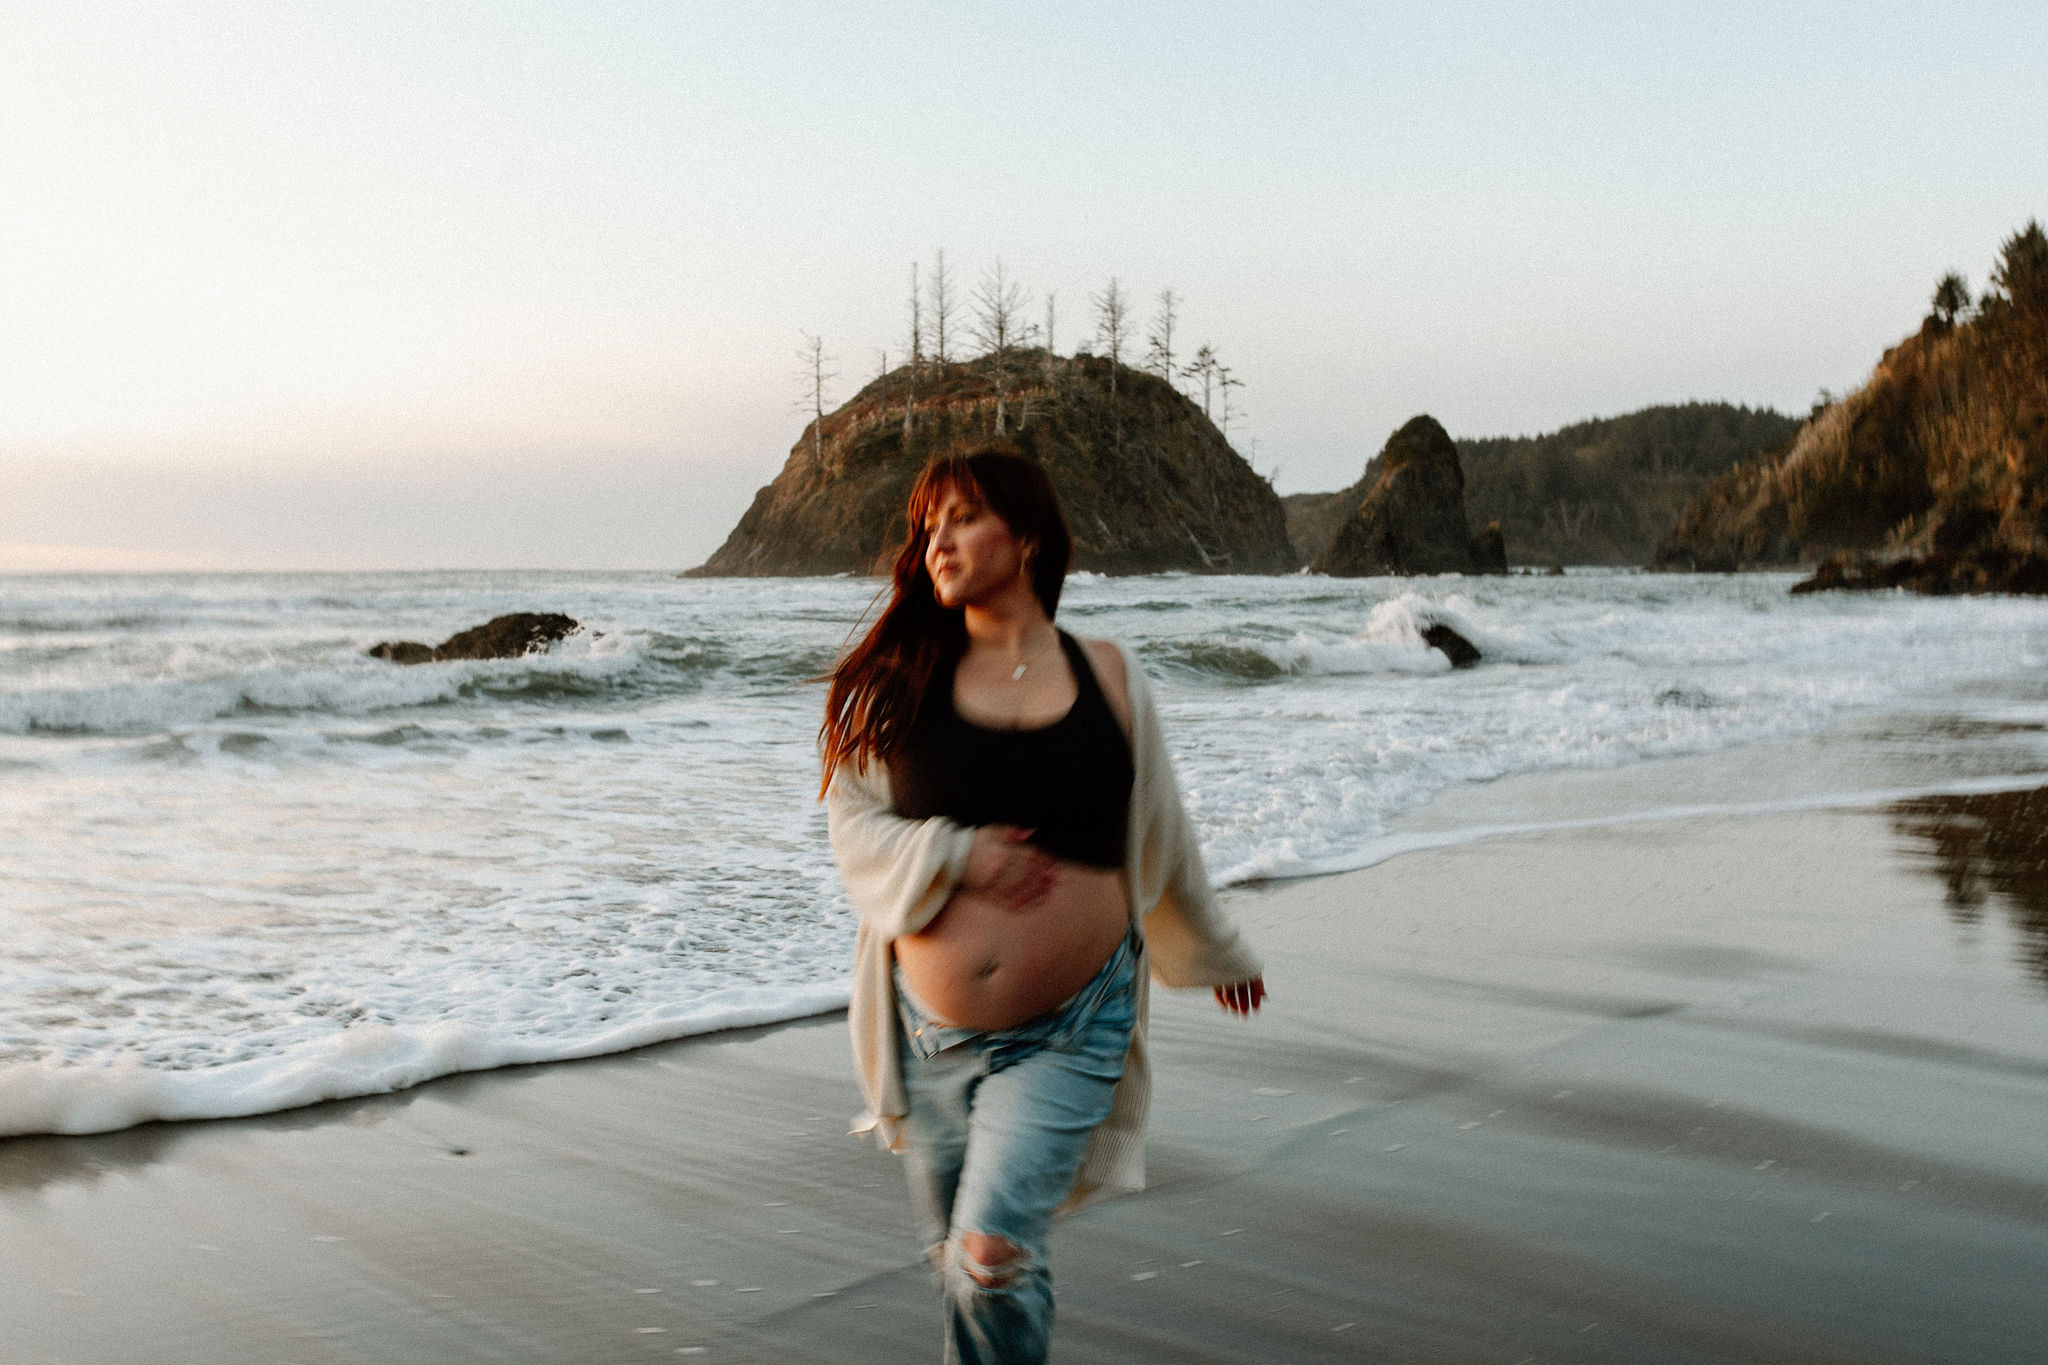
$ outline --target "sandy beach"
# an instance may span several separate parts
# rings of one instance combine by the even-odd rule
[[[1956,850],[1895,809],[1681,819],[1542,833],[1410,854],[1363,872],[1230,893],[1233,908],[1267,956],[1273,1001],[1252,1024],[1225,1018],[1202,994],[1154,993],[1158,1066],[1148,1192],[1094,1206],[1055,1232],[1059,1361],[1793,1362],[2040,1361],[2048,1330],[2048,992],[2011,877],[1974,885]],[[855,1100],[840,1017],[685,1040],[603,1059],[452,1078],[399,1094],[238,1121],[151,1126],[99,1137],[0,1142],[0,1358],[12,1365],[169,1362],[798,1361],[935,1360],[938,1329],[894,1159],[844,1135]]]

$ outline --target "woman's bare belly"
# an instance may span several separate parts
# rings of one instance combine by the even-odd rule
[[[1018,910],[965,890],[957,892],[924,930],[894,940],[897,962],[917,999],[946,1024],[981,1030],[1007,1029],[1052,1011],[1085,986],[1109,958],[1130,927],[1130,901],[1123,872],[1060,861],[1053,889],[1037,902]]]

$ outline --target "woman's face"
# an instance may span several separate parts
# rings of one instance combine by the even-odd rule
[[[949,487],[927,513],[925,528],[927,535],[924,561],[940,604],[950,608],[979,602],[1023,582],[1022,571],[1029,546],[1016,537],[1006,522],[968,491]]]

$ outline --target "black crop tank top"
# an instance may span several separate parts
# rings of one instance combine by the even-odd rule
[[[946,658],[934,672],[924,702],[902,746],[888,762],[895,813],[906,818],[948,817],[964,825],[1007,824],[1034,830],[1033,843],[1056,857],[1107,869],[1124,866],[1134,769],[1131,748],[1077,640],[1062,630],[1058,637],[1075,678],[1079,694],[1068,712],[1052,724],[1032,729],[991,729],[964,720],[952,704],[958,657]]]

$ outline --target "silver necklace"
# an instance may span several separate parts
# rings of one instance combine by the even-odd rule
[[[1027,658],[1018,663],[1011,674],[1011,678],[1013,682],[1021,681],[1025,675],[1031,661]]]

